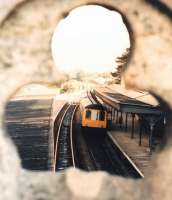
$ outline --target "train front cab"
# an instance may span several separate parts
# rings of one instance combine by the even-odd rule
[[[89,109],[88,107],[88,109],[84,109],[82,117],[82,127],[84,131],[84,132],[88,132],[101,133],[106,132],[107,124],[107,114],[106,110]]]

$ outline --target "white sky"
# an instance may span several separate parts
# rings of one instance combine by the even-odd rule
[[[93,5],[79,7],[71,11],[69,15],[64,19],[60,21],[55,30],[52,41],[52,53],[55,63],[59,70],[67,73],[72,72],[76,73],[79,72],[93,73],[98,72],[107,72],[114,71],[116,65],[115,62],[116,57],[120,56],[127,47],[130,47],[129,35],[126,27],[122,20],[121,16],[118,12],[110,11],[104,7]]]

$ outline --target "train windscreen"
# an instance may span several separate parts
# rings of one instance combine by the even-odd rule
[[[88,110],[86,112],[86,119],[91,119],[91,112],[92,111]]]
[[[99,115],[99,119],[100,121],[104,121],[105,119],[105,112],[104,111],[100,111]]]
[[[86,119],[91,120],[97,120],[104,121],[105,119],[105,112],[104,111],[94,110],[86,110]]]

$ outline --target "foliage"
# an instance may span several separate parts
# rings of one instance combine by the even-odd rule
[[[68,84],[64,84],[61,88],[60,90],[60,94],[61,94],[71,91],[72,87]]]
[[[115,63],[116,61],[117,67],[117,71],[113,73],[111,73],[112,76],[116,78],[116,83],[120,84],[121,82],[121,75],[123,71],[125,66],[126,66],[129,56],[130,52],[130,48],[126,48],[125,52],[120,56],[116,58]]]

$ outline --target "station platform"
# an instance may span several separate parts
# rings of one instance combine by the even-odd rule
[[[139,143],[139,126],[137,122],[135,124],[135,129],[134,138],[131,138],[131,123],[128,123],[129,126],[127,131],[123,130],[125,129],[119,125],[117,125],[113,124],[112,130],[108,131],[108,134],[112,139],[113,140],[118,143],[118,144],[122,149],[129,157],[137,167],[142,173],[145,176],[146,173],[150,170],[151,166],[151,159],[154,153],[155,152],[150,153],[149,144],[149,138],[147,134],[143,133],[142,136],[142,142],[140,146]]]
[[[165,113],[160,106],[158,101],[150,94],[146,92],[136,91],[130,91],[120,86],[115,86],[112,88],[99,88],[94,91],[94,95],[99,99],[105,104],[108,110],[108,127],[109,131],[108,133],[112,140],[120,146],[123,151],[127,154],[137,167],[144,175],[150,170],[151,166],[151,162],[153,155],[161,149],[163,142],[164,138],[165,122]]]
[[[56,116],[61,109],[65,103],[65,101],[56,100],[53,95],[26,95],[28,96],[15,97],[9,101],[6,107],[5,119],[4,120],[5,126],[9,135],[15,144],[17,148],[22,162],[22,166],[26,169],[35,170],[51,170],[53,160],[51,151],[54,151],[52,143],[54,121]]]

